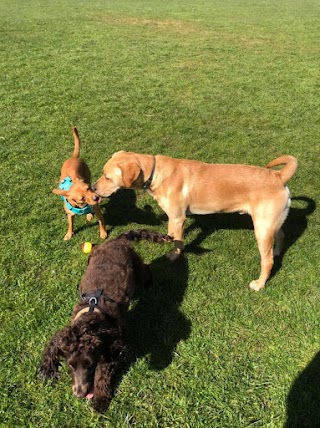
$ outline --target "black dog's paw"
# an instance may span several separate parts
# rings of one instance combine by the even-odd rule
[[[92,403],[93,408],[96,412],[100,413],[104,413],[108,408],[110,404],[111,400],[111,399],[105,397],[103,398],[93,398]]]

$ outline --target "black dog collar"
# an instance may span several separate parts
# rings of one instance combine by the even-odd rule
[[[151,174],[148,180],[144,183],[142,187],[144,190],[148,190],[149,189],[154,177],[156,165],[156,160],[154,156],[154,163],[153,168],[151,172]]]

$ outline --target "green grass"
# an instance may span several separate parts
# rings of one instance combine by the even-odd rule
[[[158,428],[320,427],[320,362],[319,215],[316,209],[320,181],[319,158],[320,112],[319,83],[319,2],[315,0],[270,1],[246,0],[156,1],[60,0],[44,1],[0,0],[1,70],[0,91],[0,152],[3,207],[0,212],[1,267],[0,320],[0,427],[119,427]],[[85,401],[74,399],[65,367],[58,384],[42,384],[35,375],[43,349],[52,334],[68,322],[87,259],[79,248],[83,241],[100,242],[96,222],[88,227],[84,218],[76,218],[76,236],[69,242],[62,241],[67,226],[60,199],[50,191],[58,182],[61,164],[73,151],[71,125],[76,124],[82,141],[81,153],[97,179],[104,163],[113,152],[121,149],[217,162],[264,165],[282,153],[296,155],[300,168],[289,184],[293,198],[292,209],[285,227],[287,239],[282,265],[259,294],[250,291],[247,284],[258,275],[259,256],[250,223],[240,215],[189,217],[186,227],[187,254],[173,265],[164,256],[170,247],[141,242],[134,247],[151,266],[155,280],[154,288],[133,303],[127,328],[137,360],[121,375],[113,401],[105,415],[96,415]],[[102,204],[111,238],[126,230],[143,227],[166,232],[166,218],[151,197],[143,192],[122,192]]]

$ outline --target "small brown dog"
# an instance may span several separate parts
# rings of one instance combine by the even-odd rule
[[[260,277],[250,283],[250,288],[257,291],[264,287],[266,282],[270,275],[273,264],[273,256],[280,254],[284,235],[281,228],[288,214],[290,203],[289,191],[285,184],[295,173],[297,166],[297,160],[292,156],[282,156],[272,161],[264,168],[255,166],[231,164],[210,164],[192,160],[177,159],[160,155],[155,156],[121,151],[114,154],[110,160],[104,165],[103,174],[93,187],[97,194],[103,197],[107,197],[121,188],[144,189],[149,192],[168,216],[168,235],[173,237],[175,248],[168,256],[173,260],[178,256],[183,248],[183,227],[187,214],[207,214],[211,213],[232,212],[248,213],[252,217],[255,234],[261,258],[261,268]],[[270,167],[285,165],[281,170],[270,170]],[[271,248],[275,238],[275,249]]]
[[[94,212],[99,222],[100,234],[101,239],[105,239],[107,237],[107,233],[105,229],[104,219],[98,204],[101,202],[101,198],[91,189],[91,174],[89,168],[85,162],[79,158],[80,150],[80,145],[79,136],[76,128],[73,128],[73,133],[75,146],[74,149],[73,156],[65,161],[62,166],[60,178],[60,185],[58,189],[54,189],[53,193],[60,195],[64,202],[64,209],[68,217],[68,230],[63,240],[69,240],[73,234],[73,225],[75,215],[79,215],[86,214],[87,221],[91,221]]]

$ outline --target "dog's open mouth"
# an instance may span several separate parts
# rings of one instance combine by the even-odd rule
[[[95,194],[94,195],[92,198],[92,200],[93,200],[95,204],[100,204],[102,201],[102,199],[99,195]]]

